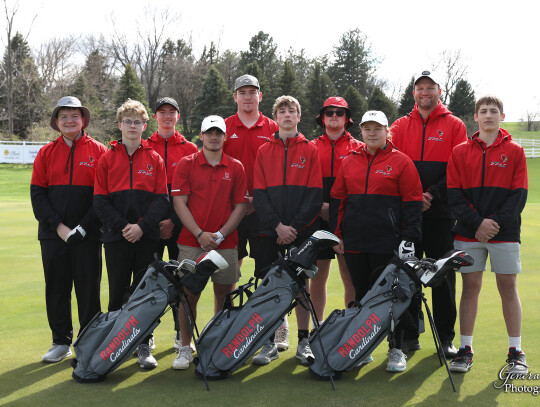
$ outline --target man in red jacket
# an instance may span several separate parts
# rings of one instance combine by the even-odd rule
[[[461,346],[457,355],[450,364],[450,370],[457,372],[467,372],[473,364],[472,340],[483,276],[488,255],[491,263],[491,270],[495,275],[501,299],[504,318],[508,334],[509,348],[507,359],[507,373],[526,374],[528,370],[524,353],[521,349],[521,305],[517,287],[517,274],[521,271],[520,246],[521,213],[526,203],[528,182],[525,154],[523,148],[512,140],[510,134],[499,126],[504,117],[502,100],[494,96],[484,96],[476,102],[474,118],[480,129],[470,139],[453,150],[448,166],[448,195],[450,206],[457,218],[454,248],[465,251],[473,257],[475,264],[460,269],[463,287],[460,305],[460,332]]]
[[[455,220],[449,209],[446,188],[446,168],[452,149],[467,139],[466,128],[462,121],[453,115],[440,101],[441,91],[438,80],[432,72],[426,70],[416,76],[413,93],[416,104],[410,114],[395,121],[392,126],[392,142],[398,150],[402,151],[412,159],[419,173],[423,189],[423,199],[422,240],[416,247],[416,257],[440,258],[453,247],[453,235],[452,230]],[[433,313],[436,327],[442,341],[444,354],[448,358],[454,357],[457,351],[452,342],[455,335],[454,327],[456,318],[455,283],[455,272],[450,272],[441,286],[432,289]],[[418,334],[423,328],[419,327],[412,332],[408,332],[403,347],[403,351],[420,349]],[[417,308],[420,316],[421,303],[419,301],[410,305]]]
[[[317,216],[322,206],[322,175],[316,146],[308,141],[297,129],[301,114],[301,107],[297,100],[290,96],[281,96],[274,102],[273,113],[280,130],[258,150],[254,172],[254,188],[253,201],[260,225],[258,249],[255,258],[255,276],[263,278],[270,265],[292,245],[298,246],[318,228]],[[309,312],[299,305],[296,309],[299,341],[296,356],[304,364],[313,356],[308,342],[309,328]],[[265,365],[280,356],[273,336],[263,347],[261,351],[253,360],[254,364]]]
[[[57,362],[71,355],[70,345],[73,338],[73,331],[71,311],[71,292],[74,285],[77,299],[80,329],[82,330],[100,310],[101,252],[99,225],[93,206],[94,177],[98,160],[107,150],[105,146],[89,137],[84,131],[90,120],[90,112],[76,97],[67,96],[60,99],[52,114],[50,124],[53,129],[61,133],[60,137],[40,149],[34,161],[31,183],[31,200],[34,213],[39,223],[38,238],[40,242],[45,279],[47,316],[52,333],[53,346],[42,358],[42,362]]]
[[[177,243],[182,225],[178,217],[175,212],[171,195],[171,186],[174,173],[181,158],[192,154],[198,151],[197,147],[194,143],[187,141],[184,137],[175,127],[180,117],[179,107],[175,99],[168,97],[163,97],[156,102],[154,118],[158,124],[158,129],[147,141],[149,147],[153,149],[161,156],[164,161],[167,177],[167,184],[169,195],[170,207],[169,211],[163,220],[159,223],[160,231],[160,239],[157,250],[159,258],[163,257],[165,247],[167,247],[169,259],[177,260],[179,255]],[[177,309],[173,308],[172,312],[175,323],[175,333],[174,348],[176,352],[181,345],[180,334],[178,324]]]
[[[103,238],[109,285],[109,311],[120,310],[133,279],[133,284],[138,284],[149,264],[153,261],[160,236],[159,222],[164,219],[169,207],[165,168],[162,158],[142,140],[142,134],[147,126],[148,115],[142,103],[128,99],[117,111],[118,126],[122,133],[121,140],[111,142],[112,148],[100,158],[96,174],[94,193],[94,206],[97,214],[103,225]],[[150,345],[151,333],[137,349],[139,366],[145,369],[157,367],[157,362],[151,353]]]

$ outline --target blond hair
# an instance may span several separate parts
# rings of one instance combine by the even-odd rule
[[[149,121],[149,116],[144,105],[140,101],[129,99],[119,107],[117,111],[117,121],[121,122],[125,116],[135,116],[139,117],[144,121]]]
[[[285,95],[284,95],[277,98],[273,106],[273,118],[276,119],[277,110],[282,107],[284,106],[288,106],[295,107],[298,113],[298,116],[301,116],[301,107],[297,99],[291,96]]]

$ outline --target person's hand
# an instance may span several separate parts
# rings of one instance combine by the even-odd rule
[[[277,241],[278,244],[282,245],[286,245],[291,243],[296,239],[297,233],[296,229],[292,226],[284,225],[281,223],[279,223],[275,230],[276,230],[278,236]]]
[[[252,197],[248,197],[248,202],[246,208],[245,216],[247,216],[255,212],[255,208],[253,204],[253,199]]]
[[[60,223],[57,227],[56,231],[58,235],[62,240],[67,242],[67,237],[72,230],[68,227],[62,223]]]
[[[165,220],[164,220],[159,223],[160,237],[160,239],[168,239],[172,237],[172,233],[174,228],[174,224],[170,218]]]
[[[324,202],[319,213],[319,215],[324,221],[329,222],[329,203],[325,202]]]
[[[475,237],[479,242],[486,243],[490,240],[494,238],[499,232],[500,228],[497,222],[491,219],[486,218],[482,222],[475,233]]]
[[[413,257],[414,257],[415,251],[414,243],[409,241],[404,240],[400,243],[398,251],[398,255],[401,260],[407,260]]]
[[[125,239],[130,243],[134,243],[140,240],[144,233],[138,224],[129,224],[123,229],[122,230],[122,234]]]
[[[422,212],[424,212],[428,210],[431,206],[431,201],[433,200],[433,196],[432,194],[428,192],[424,192],[423,195],[423,207]]]
[[[69,244],[79,241],[82,241],[86,235],[86,231],[85,230],[82,226],[78,225],[73,229],[72,229],[70,233],[66,236],[66,242]]]
[[[213,233],[207,232],[203,232],[201,236],[197,239],[202,249],[208,252],[209,251],[213,250],[218,248],[219,244],[216,240],[220,237],[219,236]]]
[[[343,242],[340,238],[339,244],[335,246],[333,246],[333,249],[337,254],[342,255],[344,254],[344,247]]]

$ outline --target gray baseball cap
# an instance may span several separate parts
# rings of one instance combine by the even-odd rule
[[[251,75],[247,74],[245,74],[236,79],[235,83],[235,87],[234,91],[235,91],[241,87],[246,86],[253,86],[259,89],[260,89],[260,85],[259,84],[258,79]]]
[[[58,101],[57,105],[53,111],[51,116],[50,125],[55,131],[60,131],[56,123],[58,112],[61,108],[77,108],[81,110],[83,114],[83,125],[82,129],[86,129],[89,124],[90,118],[90,114],[89,109],[82,105],[79,99],[73,96],[65,96]]]
[[[223,133],[226,133],[226,125],[224,119],[221,117],[216,115],[212,115],[207,117],[203,120],[203,121],[201,125],[201,133],[203,133],[214,127],[219,129],[223,131]]]
[[[168,104],[172,106],[179,112],[179,108],[178,104],[175,99],[168,97],[164,97],[162,98],[161,98],[156,102],[155,109],[156,112],[162,105]]]

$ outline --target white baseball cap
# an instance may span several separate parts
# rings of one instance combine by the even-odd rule
[[[388,120],[385,114],[381,111],[380,111],[370,110],[372,111],[367,111],[363,116],[360,125],[360,127],[363,123],[368,122],[375,122],[385,126],[388,126]]]
[[[437,76],[435,72],[429,70],[425,70],[415,76],[414,84],[416,84],[419,80],[423,78],[427,78],[431,79],[434,83],[440,86],[439,79],[438,81]]]
[[[219,116],[215,115],[211,115],[211,116],[206,117],[203,121],[201,125],[201,133],[203,133],[214,127],[219,129],[226,133],[226,126],[223,118]]]

